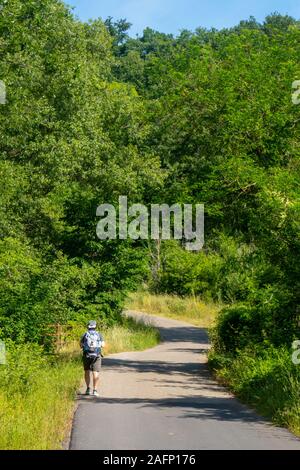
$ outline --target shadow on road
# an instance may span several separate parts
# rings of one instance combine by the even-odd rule
[[[223,390],[213,379],[206,364],[192,363],[162,362],[164,361],[138,361],[108,357],[105,360],[105,367],[115,371],[116,377],[121,373],[126,373],[134,371],[146,374],[141,378],[144,384],[147,380],[147,373],[157,373],[159,378],[155,379],[157,387],[161,388],[181,386],[190,393],[188,395],[175,397],[167,397],[162,399],[140,398],[133,397],[131,398],[110,398],[104,397],[96,398],[92,397],[92,401],[102,405],[131,405],[140,409],[151,408],[154,410],[162,410],[165,414],[167,409],[173,410],[177,413],[179,418],[211,419],[212,420],[250,422],[265,422],[251,410],[243,405],[235,398],[228,394],[226,397],[220,396],[208,396],[214,389]],[[87,399],[84,397],[78,397],[79,401]],[[153,377],[149,376],[149,381],[153,381]],[[182,383],[180,379],[182,376]]]
[[[209,343],[207,330],[205,328],[193,327],[192,326],[186,327],[181,326],[179,327],[176,326],[172,327],[164,327],[160,326],[159,329],[160,334],[163,341],[174,342],[185,342],[207,344]]]
[[[127,407],[132,406],[141,410],[148,408],[155,410],[157,412],[161,412],[168,416],[168,412],[174,411],[179,419],[190,418],[188,419],[214,420],[232,422],[259,423],[266,424],[265,421],[251,410],[240,403],[234,397],[203,397],[197,395],[188,397],[184,396],[165,399],[128,398],[96,398],[92,401],[102,405],[111,405],[118,406],[123,405]],[[271,424],[269,428],[274,428]]]
[[[158,361],[156,360],[152,361],[140,360],[142,361],[137,361],[125,359],[111,358],[105,358],[105,367],[112,368],[116,368],[118,373],[127,373],[133,370],[139,373],[152,373],[168,375],[179,374],[182,376],[192,375],[196,379],[206,378],[210,376],[210,373],[206,364],[202,364],[197,362],[193,363],[186,363]]]

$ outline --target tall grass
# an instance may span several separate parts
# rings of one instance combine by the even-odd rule
[[[76,393],[83,376],[78,339],[80,335],[85,330],[83,325],[73,324],[68,342],[57,356],[45,356],[41,347],[29,344],[16,345],[11,342],[7,345],[7,364],[0,367],[0,450],[35,450],[62,449],[70,431],[74,409]],[[124,319],[121,325],[116,325],[103,331],[107,345],[105,354],[134,350],[141,350],[155,346],[159,341],[159,336],[156,329],[135,323],[132,319]]]
[[[110,354],[125,351],[129,351],[144,350],[153,347],[159,343],[160,337],[158,330],[148,325],[138,322],[137,322],[130,318],[123,319],[123,325],[116,325],[104,332],[105,339],[106,341],[105,354]]]
[[[209,327],[213,324],[217,314],[221,307],[217,304],[204,302],[198,297],[189,296],[185,297],[181,297],[173,295],[155,295],[145,291],[140,291],[135,293],[130,294],[127,300],[126,309],[139,311],[171,318],[187,322],[200,327]]]
[[[241,399],[252,406],[262,415],[272,420],[275,424],[288,427],[293,432],[300,435],[300,370],[299,366],[293,364],[290,351],[283,347],[279,348],[269,347],[265,349],[258,346],[253,346],[251,350],[240,351],[237,356],[226,356],[217,354],[213,349],[209,356],[209,363],[211,367],[216,373],[220,380],[229,387]]]
[[[81,364],[77,357],[67,360],[59,358],[55,362],[47,360],[28,375],[29,382],[24,381],[17,369],[18,365],[14,362],[3,367],[9,368],[9,375],[13,378],[11,383],[1,383],[0,390],[0,449],[19,450],[29,449],[36,450],[58,449],[63,447],[63,443],[69,431],[74,407],[75,394],[79,383],[81,371]],[[30,353],[26,356],[23,352],[22,357],[23,362],[22,366],[30,369],[32,365]]]

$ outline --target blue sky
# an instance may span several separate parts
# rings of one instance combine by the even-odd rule
[[[294,0],[180,0],[66,0],[67,4],[75,7],[74,13],[82,20],[99,17],[106,19],[109,15],[116,19],[125,18],[132,23],[131,35],[141,34],[144,28],[148,26],[161,32],[177,34],[182,29],[188,29],[193,30],[199,26],[220,28],[233,26],[243,19],[247,19],[251,15],[262,21],[266,15],[274,11],[300,18],[300,0]]]

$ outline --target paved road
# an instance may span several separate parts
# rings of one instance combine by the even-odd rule
[[[78,396],[79,405],[75,416],[70,447],[71,449],[130,450],[143,449],[147,450],[220,449],[300,449],[300,441],[285,429],[275,427],[262,419],[242,404],[212,379],[206,365],[206,353],[209,347],[207,336],[205,330],[185,323],[158,317],[144,317],[147,321],[151,321],[159,328],[164,341],[158,346],[147,351],[116,354],[105,358],[102,375],[101,398]]]

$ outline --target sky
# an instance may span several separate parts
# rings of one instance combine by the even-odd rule
[[[252,15],[261,22],[269,13],[277,11],[282,14],[287,14],[300,20],[300,0],[183,0],[66,0],[67,4],[75,7],[74,13],[83,21],[100,17],[105,20],[109,15],[115,19],[125,18],[133,25],[130,32],[131,36],[141,35],[144,29],[148,26],[161,32],[177,34],[183,29],[193,30],[200,26],[208,28],[215,27],[215,28],[230,27],[238,24],[240,20],[247,19]]]

